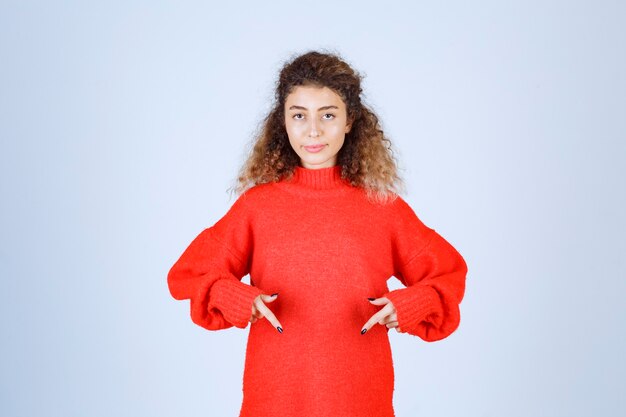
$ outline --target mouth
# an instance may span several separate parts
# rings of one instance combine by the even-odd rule
[[[308,151],[309,152],[315,153],[320,151],[327,145],[314,145],[310,146],[304,146],[304,149]]]

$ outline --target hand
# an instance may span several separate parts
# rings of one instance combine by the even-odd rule
[[[252,307],[252,314],[249,320],[251,323],[255,323],[257,320],[265,317],[281,334],[283,330],[282,326],[273,313],[263,302],[272,302],[276,300],[277,294],[272,296],[261,294],[254,299]]]
[[[362,328],[361,334],[363,334],[370,329],[373,325],[377,323],[382,325],[386,325],[387,328],[395,328],[398,333],[403,332],[398,325],[396,309],[391,301],[387,297],[382,297],[369,302],[375,305],[386,305],[371,317]]]

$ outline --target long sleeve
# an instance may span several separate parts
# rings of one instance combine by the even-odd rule
[[[241,282],[242,278],[249,273],[249,264],[252,247],[252,233],[249,210],[247,210],[245,202],[247,196],[245,192],[235,202],[226,214],[212,226],[205,229],[197,235],[171,268],[167,277],[170,294],[177,300],[190,299],[190,313],[192,321],[198,325],[209,330],[226,329],[232,327],[245,328],[252,313],[252,302],[262,291],[258,288]]]
[[[398,196],[395,227],[393,233],[394,255],[394,275],[407,287],[391,291],[384,295],[391,301],[396,309],[398,325],[402,331],[419,337],[428,342],[440,340],[448,336],[457,329],[460,323],[460,311],[459,306],[464,296],[466,276],[468,270],[466,262],[457,250],[433,229],[425,226],[407,203]]]

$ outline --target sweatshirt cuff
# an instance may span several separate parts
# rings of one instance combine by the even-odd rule
[[[223,278],[217,280],[211,287],[208,306],[209,311],[216,309],[221,312],[225,320],[239,328],[245,328],[249,322],[252,312],[252,307],[254,299],[259,295],[263,293],[262,289],[244,283],[237,279]]]
[[[430,286],[426,285],[416,285],[391,291],[382,296],[389,299],[392,303],[396,310],[398,325],[402,333],[417,334],[419,327],[422,322],[429,322],[436,327],[440,326],[443,320],[443,312],[440,299],[436,290]]]

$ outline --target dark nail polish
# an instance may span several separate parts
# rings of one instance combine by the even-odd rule
[[[361,335],[365,334],[367,330],[368,329],[362,329],[361,331]]]
[[[283,333],[283,329],[279,326],[277,326],[277,330],[281,333]]]
[[[272,296],[277,296],[278,294],[279,293],[275,293],[270,296],[274,297]]]

